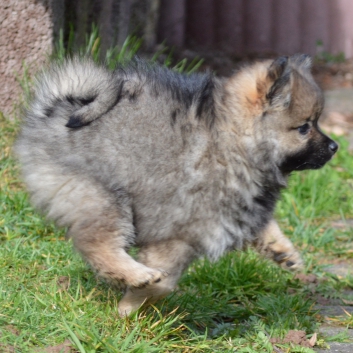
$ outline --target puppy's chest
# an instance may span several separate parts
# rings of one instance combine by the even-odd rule
[[[221,217],[224,222],[236,224],[236,225],[241,227],[246,225],[248,226],[257,221],[259,211],[262,211],[263,206],[257,203],[257,197],[263,193],[263,189],[251,181],[245,182],[244,178],[234,177],[220,185],[219,189],[214,191],[214,200],[217,200],[219,205],[219,210]]]
[[[192,203],[193,207],[193,211],[189,218],[189,222],[185,223],[186,230],[200,246],[201,252],[205,253],[209,258],[215,260],[221,256],[225,252],[236,248],[241,249],[247,244],[254,241],[256,237],[272,216],[274,203],[276,192],[267,190],[251,180],[247,182],[233,175],[233,177],[215,179],[212,184],[207,193],[200,192],[195,194]]]
[[[201,247],[200,251],[205,253],[211,258],[215,259],[222,255],[224,251],[234,248],[242,248],[245,243],[254,240],[254,236],[267,222],[273,211],[272,203],[267,200],[273,199],[272,192],[268,193],[262,187],[258,178],[239,170],[213,169],[211,173],[200,167],[197,171],[193,170],[189,172],[174,175],[173,184],[160,182],[156,188],[150,189],[145,195],[146,199],[140,199],[136,206],[137,215],[135,224],[139,240],[142,242],[173,237],[187,238]]]

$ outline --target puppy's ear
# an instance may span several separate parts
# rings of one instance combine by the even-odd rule
[[[277,108],[286,108],[290,105],[291,99],[291,84],[290,80],[291,76],[291,70],[288,64],[288,57],[280,57],[274,61],[268,69],[267,78],[271,83],[270,87],[266,95],[266,99],[267,99],[272,107]]]
[[[275,81],[282,76],[288,64],[288,57],[284,56],[276,59],[271,65],[268,70],[268,78],[273,81]]]

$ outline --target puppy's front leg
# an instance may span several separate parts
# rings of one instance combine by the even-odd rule
[[[271,220],[265,229],[260,233],[258,240],[255,245],[260,254],[262,254],[271,259],[279,264],[284,268],[288,270],[299,270],[303,269],[303,260],[302,260],[299,252],[295,248],[291,241],[283,234],[275,220]]]

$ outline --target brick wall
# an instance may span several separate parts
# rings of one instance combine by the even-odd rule
[[[53,30],[54,26],[51,14],[51,5],[48,1],[24,0],[4,0],[0,2],[0,100],[1,104],[0,109],[6,116],[12,112],[14,105],[18,100],[21,90],[20,85],[15,76],[21,77],[23,73],[22,63],[25,62],[31,73],[39,68],[45,60],[46,54],[50,52],[52,47]]]

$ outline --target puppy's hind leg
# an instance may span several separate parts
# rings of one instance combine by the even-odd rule
[[[103,191],[98,185],[90,182],[88,186],[86,184],[81,194],[78,190],[72,191],[68,197],[75,198],[73,204],[70,217],[74,218],[69,227],[69,235],[73,240],[74,247],[79,251],[87,262],[97,271],[98,275],[112,282],[119,282],[125,285],[135,287],[142,287],[159,281],[166,276],[164,272],[158,269],[148,267],[134,260],[126,251],[133,242],[135,237],[132,221],[132,213],[129,200],[121,191],[119,196]]]
[[[142,288],[128,287],[124,296],[119,304],[119,312],[120,316],[126,316],[135,311],[144,304],[151,304],[166,296],[174,290],[181,275],[187,267],[197,256],[193,248],[185,242],[180,240],[169,240],[147,245],[142,247],[138,255],[139,261],[149,267],[162,269],[168,273],[168,276],[160,281]]]

